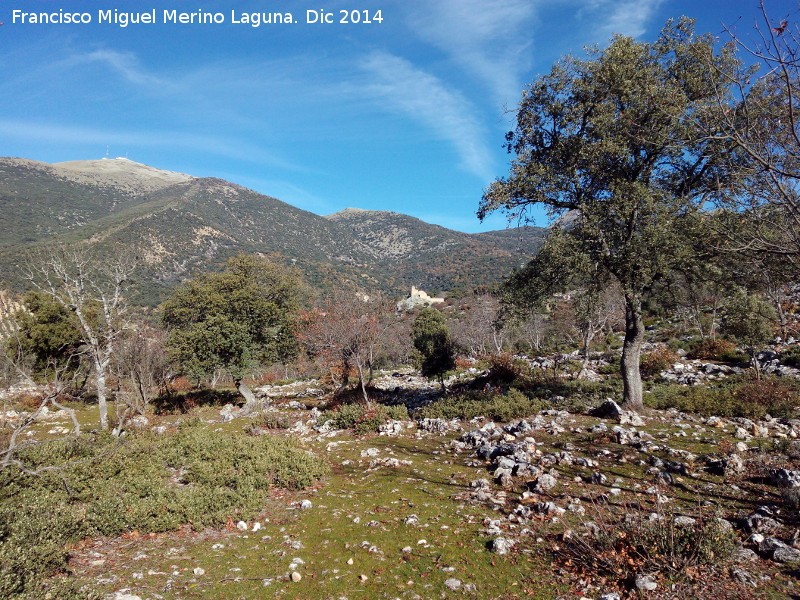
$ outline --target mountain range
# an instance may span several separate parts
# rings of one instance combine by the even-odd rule
[[[324,289],[348,280],[368,289],[380,289],[395,296],[414,286],[434,292],[465,290],[497,282],[532,257],[545,234],[544,228],[524,227],[473,234],[455,231],[398,213],[349,208],[328,216],[316,215],[228,181],[161,170],[122,158],[65,162],[50,164],[22,158],[0,158],[0,285],[12,289],[24,288],[21,271],[29,251],[57,242],[89,245],[102,256],[121,252],[137,255],[142,266],[136,288],[138,303],[155,305],[177,284],[200,273],[221,268],[228,258],[239,253],[258,253],[300,269],[310,284]]]

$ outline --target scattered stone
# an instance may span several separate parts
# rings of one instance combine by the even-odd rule
[[[555,487],[558,483],[555,477],[549,474],[542,474],[535,482],[534,491],[541,492],[545,492]]]
[[[635,580],[635,587],[640,590],[648,591],[652,591],[656,589],[658,585],[652,575],[637,574]]]
[[[449,589],[455,591],[462,587],[462,582],[458,579],[454,578],[450,578],[444,581],[444,585]]]
[[[504,537],[498,537],[491,541],[491,551],[496,554],[501,555],[507,554],[513,548],[514,542]]]
[[[731,574],[734,579],[743,584],[752,587],[757,587],[758,584],[754,577],[747,571],[739,567],[736,567],[731,570]]]
[[[735,563],[750,563],[754,562],[758,560],[758,555],[752,550],[739,545],[733,552],[731,556],[731,560]]]
[[[590,481],[591,483],[597,485],[606,485],[608,482],[608,477],[603,473],[599,471],[596,471],[591,474]]]
[[[129,428],[138,429],[146,429],[149,425],[149,421],[147,417],[143,415],[137,415],[130,419],[127,424]]]
[[[302,577],[302,575],[297,571],[293,571],[291,574],[291,579],[293,582],[297,582],[301,581]]]
[[[776,486],[784,488],[791,488],[800,487],[800,471],[793,471],[786,469],[775,469],[770,471],[770,481]]]
[[[409,460],[402,460],[392,457],[385,457],[372,460],[369,464],[368,470],[374,470],[380,468],[398,468],[402,466],[411,466],[412,462]]]
[[[622,411],[619,418],[620,425],[630,425],[634,427],[640,427],[645,425],[645,422],[639,414],[633,411]]]
[[[219,412],[221,418],[221,422],[225,423],[230,421],[234,419],[237,415],[239,411],[234,405],[229,403],[224,406]]]
[[[237,521],[236,528],[240,531],[247,531],[248,527],[247,523],[243,521],[239,521],[238,523]]]
[[[313,508],[313,505],[311,501],[307,499],[305,499],[301,501],[300,506],[301,509],[306,510]]]
[[[458,419],[447,420],[440,418],[425,418],[418,422],[418,426],[421,430],[441,435],[443,435],[453,431],[461,431],[462,429],[461,425]]]
[[[601,405],[589,411],[589,415],[601,418],[619,419],[623,412],[620,406],[615,401],[608,397]]]
[[[401,434],[405,426],[405,424],[401,421],[391,420],[390,422],[384,423],[379,426],[379,434],[387,436],[396,436]]]
[[[199,567],[195,567],[193,570],[193,574],[196,576],[201,576],[205,574],[205,570],[203,568]]]

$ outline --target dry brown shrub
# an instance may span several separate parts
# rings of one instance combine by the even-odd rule
[[[727,340],[716,338],[708,338],[700,341],[687,355],[688,358],[694,359],[711,360],[725,362],[733,360],[737,355],[736,344]]]
[[[457,369],[462,370],[466,370],[474,366],[474,361],[467,357],[460,356],[455,359],[455,365]]]
[[[195,388],[187,378],[183,376],[175,377],[169,384],[170,391],[174,393],[181,392],[186,392]]]
[[[641,357],[640,370],[642,377],[647,378],[653,377],[672,366],[679,358],[677,354],[665,346],[661,346],[649,352],[644,353]]]
[[[31,411],[36,410],[42,405],[43,397],[39,394],[26,394],[18,399],[19,404],[24,410]]]

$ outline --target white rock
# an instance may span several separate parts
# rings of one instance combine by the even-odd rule
[[[105,597],[109,600],[142,600],[140,596],[128,593],[126,589],[122,591],[113,592],[115,594]]]
[[[651,591],[655,590],[658,586],[653,577],[649,575],[637,575],[635,579],[635,587],[640,590]]]
[[[450,578],[444,581],[444,585],[451,590],[455,591],[461,588],[462,582],[458,579],[454,578]]]
[[[503,537],[498,537],[491,541],[491,549],[495,554],[504,555],[508,553],[513,546],[513,541]]]

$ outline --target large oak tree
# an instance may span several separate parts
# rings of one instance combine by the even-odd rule
[[[706,122],[719,90],[725,86],[723,63],[716,69],[707,69],[708,59],[720,64],[733,59],[729,51],[714,56],[713,40],[708,36],[695,36],[691,19],[669,22],[655,43],[643,43],[617,35],[604,50],[593,49],[586,59],[565,57],[524,91],[517,113],[516,129],[507,135],[507,148],[514,156],[509,175],[494,182],[485,193],[478,213],[481,218],[499,208],[516,217],[536,205],[544,206],[552,220],[569,213],[554,229],[542,255],[512,279],[520,287],[554,286],[542,275],[549,272],[561,287],[570,286],[570,273],[587,270],[620,284],[625,304],[625,337],[621,362],[626,407],[642,408],[642,387],[639,365],[644,333],[642,304],[657,284],[678,262],[689,260],[692,246],[684,238],[694,227],[693,219],[702,211],[704,203],[730,179],[731,162],[718,160],[717,141],[697,124]]]
[[[243,380],[247,374],[261,364],[286,360],[296,353],[297,345],[293,329],[296,318],[301,284],[296,274],[266,260],[255,257],[241,256],[230,259],[224,272],[201,276],[176,289],[169,300],[163,304],[163,324],[168,329],[167,348],[170,355],[186,373],[198,378],[211,377],[218,370],[230,374],[237,389],[246,401],[246,410],[253,410],[257,399]]]

